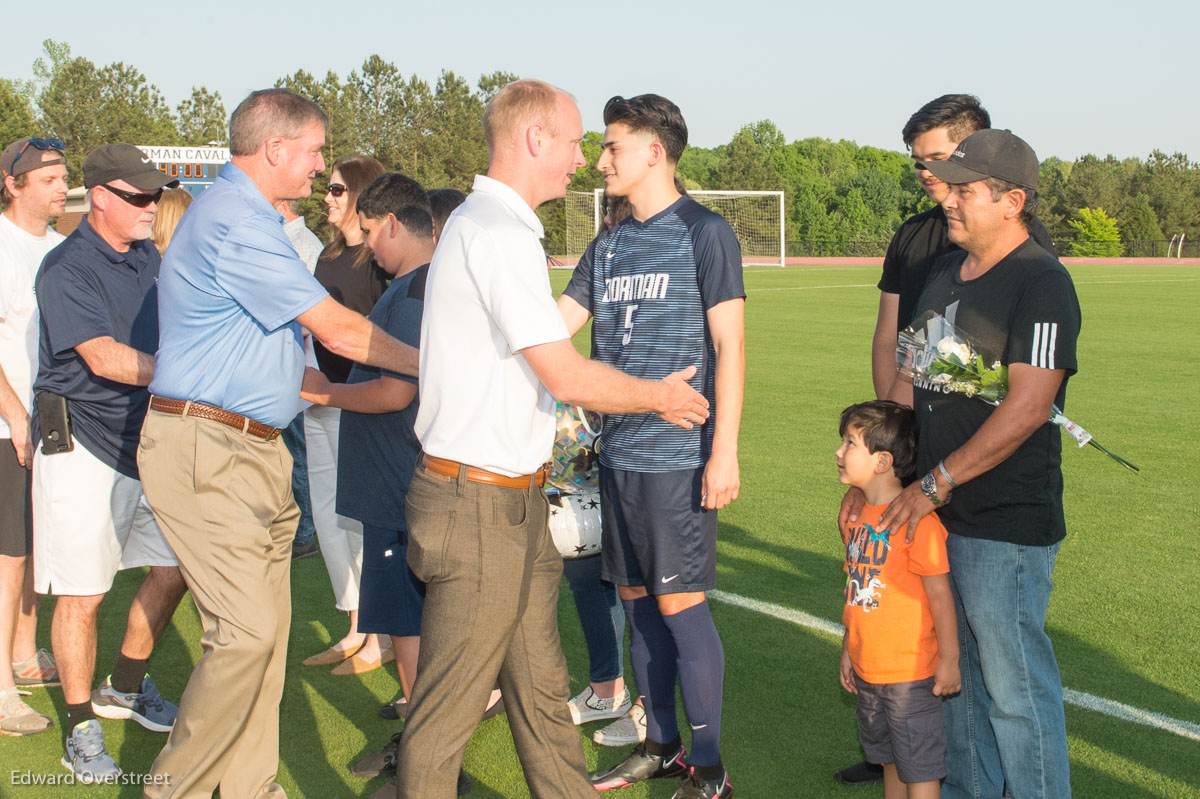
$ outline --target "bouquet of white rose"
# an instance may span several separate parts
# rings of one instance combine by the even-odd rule
[[[916,386],[974,397],[997,406],[1008,393],[1008,369],[997,358],[982,352],[962,331],[935,312],[926,312],[899,334],[896,354],[899,371],[913,380]],[[1090,444],[1134,472],[1140,471],[1137,466],[1099,444],[1090,433],[1066,417],[1056,405],[1052,405],[1050,421],[1060,427],[1075,439],[1080,447]]]

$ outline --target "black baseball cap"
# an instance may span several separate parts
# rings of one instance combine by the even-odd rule
[[[143,191],[154,191],[164,187],[174,188],[179,185],[179,181],[170,178],[156,167],[154,162],[135,146],[127,144],[100,145],[89,153],[83,164],[84,184],[87,189],[116,180],[122,180]]]
[[[948,184],[962,184],[990,178],[996,178],[1021,187],[1036,190],[1038,181],[1039,165],[1035,152],[1027,143],[1009,130],[983,129],[972,134],[962,141],[948,159],[925,161],[923,167]]]

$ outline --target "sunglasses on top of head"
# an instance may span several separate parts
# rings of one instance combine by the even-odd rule
[[[31,138],[26,141],[18,151],[8,170],[11,175],[17,163],[30,146],[41,151],[53,150],[62,153],[65,149],[65,144],[62,140],[55,138]]]
[[[107,190],[120,198],[127,203],[135,207],[144,208],[153,203],[157,203],[160,199],[163,193],[162,188],[150,193],[139,193],[122,190],[105,183],[100,185]]]
[[[327,188],[327,193],[334,198],[339,198],[348,191],[347,186],[339,183],[330,183]]]

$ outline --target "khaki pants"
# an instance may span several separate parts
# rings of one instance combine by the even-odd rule
[[[540,488],[522,490],[480,484],[434,474],[418,467],[408,491],[406,513],[409,537],[408,560],[415,575],[427,583],[418,671],[399,753],[397,796],[408,799],[451,799],[467,744],[481,719],[491,690],[499,682],[517,752],[533,799],[576,799],[597,796],[587,777],[580,738],[567,709],[569,684],[557,626],[558,587],[562,572],[561,558],[547,529],[548,503]]]
[[[145,419],[138,458],[145,494],[175,555],[203,621],[202,655],[181,698],[179,713],[166,745],[153,765],[152,774],[164,776],[168,784],[146,786],[146,797],[209,798],[219,786],[223,799],[252,799],[285,796],[277,784],[279,705],[282,695],[290,616],[290,555],[299,513],[291,491],[292,460],[280,438],[268,442],[212,421],[150,411]]]

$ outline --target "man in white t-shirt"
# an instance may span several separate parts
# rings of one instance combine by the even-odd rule
[[[641,380],[579,355],[551,294],[537,205],[563,196],[574,171],[585,163],[580,147],[583,132],[580,114],[571,96],[538,80],[520,80],[505,87],[489,102],[483,122],[491,160],[487,176],[476,176],[473,194],[449,217],[429,270],[420,345],[420,408],[415,428],[424,453],[407,495],[410,568],[427,585],[418,673],[399,752],[397,796],[412,799],[453,795],[466,746],[498,681],[502,690],[514,741],[532,796],[571,799],[596,796],[586,772],[580,740],[568,710],[569,685],[557,627],[557,594],[563,566],[547,526],[548,504],[542,488],[554,436],[556,399],[602,412],[653,413],[687,428],[708,418],[707,401],[686,384],[696,365],[657,381]]]
[[[44,731],[52,720],[32,710],[18,697],[18,686],[58,685],[58,675],[52,656],[35,645],[37,597],[33,590],[32,543],[31,472],[34,444],[29,436],[32,387],[38,360],[38,315],[33,282],[43,257],[65,238],[48,226],[64,212],[68,185],[62,142],[56,139],[20,139],[0,152],[0,204],[5,208],[0,218],[0,733],[19,736]]]

